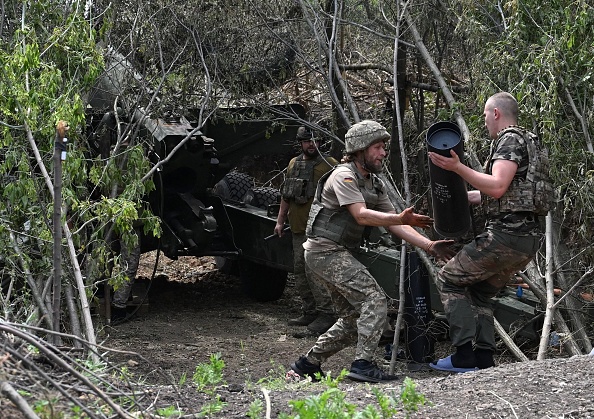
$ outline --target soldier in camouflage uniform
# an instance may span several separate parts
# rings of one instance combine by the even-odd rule
[[[333,325],[336,319],[329,295],[325,288],[314,283],[309,275],[306,276],[303,244],[306,239],[305,233],[308,216],[317,184],[320,178],[339,163],[333,158],[319,153],[320,138],[315,138],[312,132],[303,126],[298,129],[296,138],[299,143],[301,154],[290,161],[287,170],[286,179],[281,189],[282,198],[274,232],[279,237],[283,235],[285,223],[288,218],[292,236],[294,263],[294,276],[297,293],[302,301],[302,315],[296,318],[289,319],[288,326],[307,326],[308,330],[319,335]]]
[[[529,195],[532,187],[525,180],[529,166],[527,142],[530,138],[524,130],[517,126],[518,103],[510,93],[501,92],[489,97],[484,108],[485,125],[493,142],[491,155],[485,166],[485,173],[478,172],[461,163],[455,152],[451,151],[451,159],[429,151],[429,157],[436,166],[456,173],[477,190],[468,191],[469,203],[480,204],[482,196],[487,212],[486,230],[467,245],[439,271],[438,284],[440,295],[450,327],[450,337],[456,353],[429,364],[434,369],[453,372],[465,372],[494,366],[494,352],[496,348],[492,299],[509,281],[513,273],[523,269],[534,256],[540,246],[542,234],[537,211],[532,201],[521,198]]]
[[[292,373],[315,378],[316,373],[322,374],[321,362],[356,341],[355,359],[351,366],[348,377],[354,380],[369,382],[379,382],[395,380],[396,376],[389,375],[371,361],[380,339],[387,314],[387,301],[383,291],[364,265],[353,256],[352,250],[360,246],[366,226],[383,226],[396,235],[440,258],[447,258],[449,241],[431,241],[410,226],[429,228],[432,223],[432,218],[414,213],[411,207],[397,215],[387,195],[386,186],[376,174],[382,172],[382,162],[386,155],[386,142],[390,140],[390,136],[383,126],[375,121],[366,120],[351,126],[345,137],[346,155],[344,164],[339,165],[320,179],[310,212],[306,233],[308,238],[304,245],[306,269],[328,288],[334,307],[339,319],[327,332],[321,335],[309,352],[291,365]]]

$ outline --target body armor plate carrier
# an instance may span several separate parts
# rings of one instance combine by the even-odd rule
[[[321,203],[321,196],[325,182],[333,171],[330,171],[321,178],[318,184],[307,225],[306,233],[307,237],[323,237],[331,240],[347,248],[356,248],[361,244],[364,234],[365,226],[358,224],[347,209],[342,207],[340,209],[334,210],[323,207]],[[350,167],[355,176],[366,205],[370,209],[375,209],[379,200],[379,196],[385,192],[383,183],[376,175],[371,174],[373,189],[369,190],[365,188],[365,179],[361,177],[353,162],[336,166],[335,170],[342,166]]]
[[[505,194],[501,198],[497,199],[487,196],[485,201],[487,214],[495,216],[502,213],[519,212],[532,212],[538,215],[546,215],[552,206],[554,192],[549,173],[549,163],[548,150],[542,146],[538,137],[532,133],[516,126],[505,128],[498,138],[510,132],[517,134],[524,138],[527,146],[529,162],[526,179],[514,178]],[[490,158],[487,164],[492,164]]]
[[[287,174],[287,178],[282,186],[281,192],[283,199],[287,200],[287,201],[292,199],[298,204],[305,204],[314,196],[316,185],[313,180],[314,178],[314,168],[323,161],[323,157],[319,155],[314,159],[307,160],[303,158],[303,155],[299,155],[296,159],[294,164],[291,169]]]

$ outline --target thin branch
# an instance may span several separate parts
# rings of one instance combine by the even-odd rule
[[[11,402],[13,402],[18,409],[24,416],[27,419],[40,419],[31,408],[26,401],[9,383],[5,381],[0,381],[0,392],[6,395]]]
[[[564,81],[563,77],[559,76],[559,80],[565,92],[566,96],[575,116],[580,122],[585,139],[587,148],[590,153],[594,153],[594,147],[593,147],[589,132],[589,125],[586,117],[581,114],[580,113],[575,104],[573,98]]]
[[[590,266],[586,272],[579,278],[579,280],[574,283],[569,290],[568,290],[553,304],[553,308],[555,308],[569,295],[586,279],[590,276],[591,276],[594,271],[594,267]]]
[[[508,401],[502,398],[494,392],[492,391],[489,392],[499,399],[507,403],[509,407],[510,407],[515,418],[519,418],[518,417],[512,404]]]
[[[514,342],[512,338],[505,331],[497,319],[494,319],[494,324],[495,330],[502,340],[511,351],[515,355],[518,360],[523,361],[528,361],[528,358]]]
[[[554,322],[556,326],[556,329],[565,335],[564,341],[563,342],[564,346],[570,355],[582,355],[581,349],[577,344],[565,320],[559,310],[554,310],[553,314],[554,316]],[[522,272],[516,273],[528,284],[531,290],[543,304],[546,304],[546,294],[539,284],[532,280],[529,276]]]
[[[91,380],[85,375],[80,373],[76,370],[68,363],[58,356],[45,345],[41,343],[36,337],[18,329],[10,327],[5,323],[4,324],[0,323],[0,330],[13,335],[33,345],[45,356],[55,364],[90,388],[94,390],[96,395],[106,402],[115,412],[125,418],[130,417],[130,415],[126,412],[117,404],[112,401],[101,389],[97,388]],[[60,390],[60,386],[56,387]]]
[[[12,230],[9,230],[9,238],[14,251],[17,256],[23,270],[26,281],[29,287],[35,302],[42,315],[42,320],[47,324],[49,328],[52,328],[52,315],[48,308],[44,303],[42,294],[40,294],[38,287],[29,268],[29,266],[20,249],[14,234]]]

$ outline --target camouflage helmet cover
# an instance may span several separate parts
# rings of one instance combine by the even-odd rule
[[[364,120],[353,125],[346,133],[345,138],[346,153],[350,154],[365,149],[374,143],[380,140],[386,140],[390,139],[390,135],[384,127],[378,122],[370,120]]]

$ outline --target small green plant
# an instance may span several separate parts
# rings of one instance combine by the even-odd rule
[[[381,415],[382,418],[389,418],[394,416],[398,411],[397,406],[397,402],[394,397],[389,395],[385,394],[378,389],[373,387],[372,391],[376,398],[377,402],[380,407]]]
[[[130,372],[127,366],[122,366],[119,371],[120,373],[120,379],[126,379],[129,377],[130,373]]]
[[[107,366],[106,362],[102,361],[96,361],[90,358],[88,358],[81,360],[79,359],[78,361],[84,368],[94,372],[98,372],[103,371],[107,368]]]
[[[416,384],[413,380],[408,377],[404,379],[403,385],[401,390],[400,399],[407,417],[412,413],[417,411],[420,405],[423,405],[427,402],[424,395],[416,390]]]
[[[45,400],[38,400],[33,403],[32,407],[33,411],[39,415],[41,413],[47,410],[47,409],[49,405],[49,401]]]
[[[376,387],[370,390],[375,396],[379,410],[374,406],[368,404],[363,410],[358,410],[358,406],[347,401],[345,393],[339,389],[338,385],[349,372],[344,369],[336,378],[332,378],[329,374],[321,379],[321,383],[329,388],[322,393],[302,400],[292,400],[288,403],[292,409],[292,415],[281,413],[278,418],[285,419],[316,419],[320,418],[337,419],[387,419],[395,416],[399,412],[398,407],[401,403],[407,418],[413,413],[417,411],[419,406],[427,403],[423,394],[417,392],[416,385],[409,377],[405,378],[399,397],[394,394],[390,395],[386,394]]]
[[[263,402],[259,399],[256,399],[251,402],[248,412],[245,415],[251,419],[258,419],[263,411],[264,410],[264,406]]]
[[[219,353],[210,355],[210,363],[202,364],[198,365],[193,376],[193,381],[197,386],[197,390],[212,395],[216,389],[217,385],[222,382],[223,378],[222,370],[225,366],[225,362],[221,359],[221,355]]]
[[[76,405],[72,405],[70,408],[70,409],[72,413],[72,418],[79,418],[83,417],[83,410],[80,406]]]
[[[223,379],[223,370],[225,366],[225,362],[221,358],[220,353],[215,354],[210,354],[209,363],[199,364],[196,368],[192,380],[196,384],[198,392],[203,392],[209,396],[214,397],[214,401],[205,404],[202,408],[198,415],[201,417],[206,417],[221,411],[225,407],[227,403],[221,401],[220,396],[215,392],[220,384],[224,384]]]
[[[331,372],[327,372],[325,377],[321,377],[320,373],[316,373],[316,378],[318,378],[322,384],[323,384],[329,388],[338,388],[338,384],[348,375],[349,371],[345,369],[343,369],[337,377],[333,378],[330,373]]]
[[[54,408],[57,401],[55,398],[51,400],[39,400],[33,403],[32,408],[37,415],[42,418],[54,418],[58,419],[64,416],[55,411]]]
[[[156,410],[157,414],[160,416],[167,418],[174,417],[178,417],[182,415],[184,413],[171,406],[169,406],[165,408],[160,408]]]
[[[355,417],[356,410],[357,406],[346,401],[346,394],[337,388],[330,388],[318,395],[313,395],[303,400],[293,400],[288,403],[296,414],[295,416],[284,416],[284,418],[315,419],[325,418],[342,419],[349,419]]]
[[[256,383],[258,388],[263,387],[269,390],[276,390],[283,389],[287,386],[286,373],[286,368],[282,365],[277,364],[274,360],[270,360],[271,367],[268,371],[268,376],[259,379]],[[248,385],[249,388],[253,386]]]
[[[227,403],[221,401],[220,397],[221,396],[217,394],[214,401],[210,403],[206,403],[202,408],[198,415],[200,417],[207,417],[216,413],[220,412],[227,404]]]
[[[27,348],[28,352],[34,355],[38,355],[40,353],[39,348],[33,345],[27,345]]]
[[[187,374],[184,372],[181,376],[179,381],[179,385],[180,387],[184,385],[186,383],[187,379]]]

